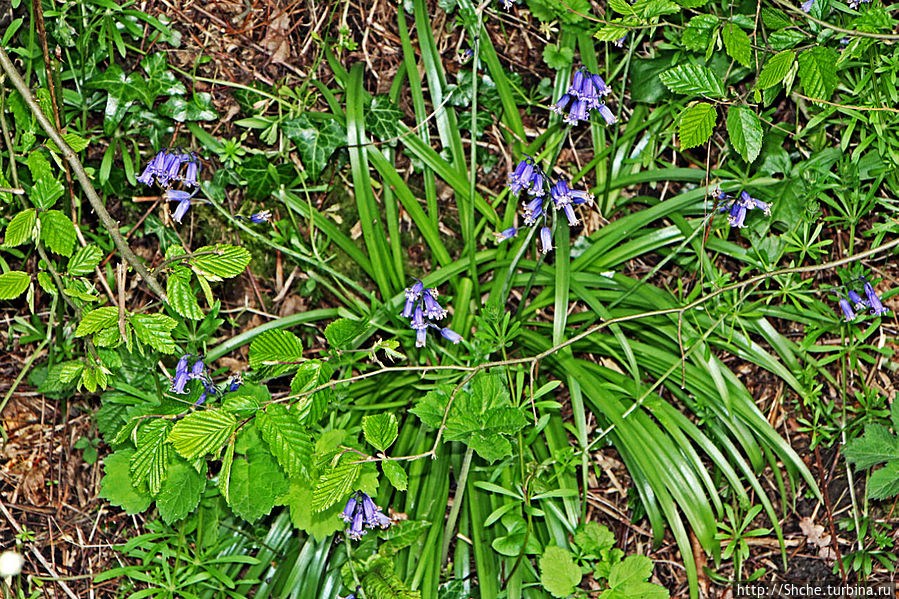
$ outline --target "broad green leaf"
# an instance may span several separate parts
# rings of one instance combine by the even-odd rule
[[[574,561],[572,554],[566,549],[554,545],[546,547],[543,554],[539,559],[540,581],[545,590],[555,597],[563,598],[573,594],[576,588],[580,584],[582,577],[581,570]]]
[[[652,562],[648,557],[637,555],[630,555],[620,562],[612,565],[608,579],[609,588],[600,595],[600,599],[669,599],[669,593],[664,587],[647,582],[652,573]]]
[[[89,144],[88,140],[73,132],[68,132],[62,135],[62,136],[67,145],[76,153],[83,151]],[[60,154],[61,152],[54,142],[51,140],[47,140],[46,142],[49,149],[55,153]]]
[[[629,15],[635,15],[636,13],[634,9],[631,5],[627,0],[609,0],[608,4],[609,8],[618,13],[626,16]]]
[[[57,179],[50,177],[37,180],[31,188],[29,195],[34,204],[43,210],[50,209],[64,193],[64,187]]]
[[[299,398],[296,404],[296,409],[300,416],[301,421],[305,424],[311,424],[319,421],[326,411],[334,396],[333,388],[329,385],[324,387],[330,380],[336,369],[331,364],[318,360],[309,360],[299,366],[296,374],[291,382],[291,392],[295,394],[304,393],[316,388],[322,387],[317,391]]]
[[[742,106],[731,106],[728,110],[726,123],[730,141],[734,148],[743,158],[748,163],[752,163],[758,155],[762,147],[763,131],[760,119],[751,108]]]
[[[543,60],[550,68],[558,70],[567,68],[572,64],[574,52],[573,48],[567,47],[561,47],[555,44],[548,44],[544,47],[543,56]]]
[[[206,92],[195,92],[189,100],[181,96],[172,96],[163,104],[157,108],[158,113],[179,122],[192,121],[210,121],[218,119],[218,115],[212,103],[212,98],[210,94]]]
[[[331,349],[349,349],[348,345],[361,331],[363,327],[359,322],[345,318],[341,318],[330,323],[325,329],[325,336]]]
[[[233,414],[216,409],[193,412],[176,423],[168,437],[177,452],[187,460],[193,460],[218,451],[235,430],[237,422]]]
[[[151,500],[149,493],[136,489],[132,483],[130,473],[130,462],[134,452],[130,449],[117,451],[105,457],[103,461],[105,475],[101,481],[99,496],[107,500],[112,504],[121,507],[129,514],[135,514],[143,512],[150,506]]]
[[[295,411],[290,410],[281,404],[271,404],[257,416],[257,425],[272,454],[288,475],[292,478],[299,476],[308,472],[312,464],[313,445],[311,436],[307,430],[300,422]]]
[[[773,56],[767,61],[758,77],[756,88],[762,90],[772,87],[782,82],[789,72],[795,59],[794,51],[786,50]]]
[[[346,143],[346,131],[343,125],[336,119],[332,117],[314,121],[304,114],[282,123],[281,129],[296,146],[301,158],[302,163],[313,182],[317,181],[335,150]]]
[[[198,248],[190,259],[192,266],[207,278],[212,280],[232,278],[243,272],[250,262],[250,254],[245,248],[227,244],[216,244]]]
[[[19,271],[10,271],[0,275],[0,300],[6,300],[15,298],[22,294],[28,287],[31,280],[27,273]]]
[[[278,329],[263,332],[252,341],[249,350],[249,362],[251,367],[256,368],[269,365],[275,373],[282,373],[296,368],[299,363],[303,361],[301,341],[292,333],[285,330]]]
[[[839,55],[834,49],[821,45],[817,45],[801,53],[798,58],[799,67],[798,72],[803,88],[809,97],[825,100],[829,100],[836,88],[837,83],[836,66]]]
[[[751,55],[751,43],[749,38],[745,31],[732,22],[728,22],[723,25],[721,33],[722,38],[727,54],[743,66],[750,67]]]
[[[636,0],[633,5],[634,10],[642,14],[643,19],[651,20],[657,17],[669,14],[680,12],[680,7],[674,2],[670,0]]]
[[[678,124],[678,137],[683,149],[695,147],[705,143],[711,136],[715,126],[716,116],[716,110],[711,104],[700,102],[689,104],[682,112]]]
[[[104,329],[117,326],[119,314],[118,308],[111,306],[108,306],[95,309],[83,315],[82,320],[76,329],[75,336],[80,337],[95,333]]]
[[[138,428],[136,439],[136,450],[131,458],[130,469],[132,479],[134,486],[141,487],[145,481],[151,495],[159,494],[171,456],[171,447],[167,442],[167,438],[172,428],[171,421],[164,419],[151,419]]]
[[[712,35],[718,24],[719,20],[714,15],[702,14],[691,18],[683,32],[682,37],[682,43],[687,49],[698,52],[704,52],[709,45]]]
[[[68,262],[67,269],[68,274],[75,276],[82,276],[90,274],[98,264],[103,255],[101,249],[97,246],[92,244],[81,248],[75,252]]]
[[[386,460],[381,462],[382,469],[385,475],[393,487],[400,491],[405,491],[407,488],[407,484],[408,478],[406,472],[398,461],[391,460]]]
[[[200,308],[195,294],[192,289],[190,284],[191,276],[191,271],[183,267],[179,267],[170,274],[167,281],[167,292],[169,304],[177,313],[186,318],[194,320],[202,320],[205,316]]]
[[[218,476],[218,485],[221,493],[227,503],[231,503],[230,489],[231,471],[233,465],[235,446],[234,440],[230,440],[226,446],[222,462],[222,466]]]
[[[361,471],[361,466],[357,464],[345,464],[336,467],[327,469],[320,477],[314,489],[312,501],[313,510],[318,511],[326,510],[339,501],[346,499],[355,488],[355,484]]]
[[[765,7],[761,9],[762,21],[766,27],[773,29],[781,29],[792,26],[793,22],[785,12],[779,9]]]
[[[167,476],[156,499],[156,504],[160,516],[167,524],[171,524],[184,518],[196,509],[199,503],[206,485],[206,477],[198,472],[185,461],[177,460],[168,469]]]
[[[12,219],[7,227],[5,234],[4,247],[16,247],[32,240],[34,236],[37,217],[37,212],[33,209],[27,209],[16,214]]]
[[[373,136],[383,140],[391,139],[399,135],[402,130],[400,126],[405,115],[390,99],[386,94],[373,96],[370,106],[365,112],[365,129]]]
[[[72,255],[76,240],[76,232],[71,220],[65,214],[58,210],[50,210],[40,214],[41,230],[41,239],[48,249],[57,254],[68,257]]]
[[[615,543],[614,534],[605,526],[591,521],[585,523],[575,532],[574,541],[577,545],[584,553],[599,556],[604,551],[612,548]]]
[[[792,29],[775,31],[768,36],[768,43],[772,50],[777,51],[785,50],[793,47],[803,41],[807,37],[802,33]]]
[[[868,480],[866,489],[868,498],[873,499],[886,499],[899,494],[899,461],[893,461],[887,463],[884,467],[873,472]]]
[[[708,67],[692,64],[684,64],[672,68],[659,74],[660,79],[671,91],[688,95],[703,95],[711,97],[722,97],[726,95],[722,81]]]
[[[891,434],[888,428],[880,424],[870,423],[865,426],[864,435],[851,440],[846,445],[843,452],[847,460],[856,464],[858,468],[864,469],[883,462],[899,460],[899,437]]]
[[[129,321],[133,328],[138,339],[159,352],[170,354],[175,354],[179,350],[172,337],[171,332],[177,325],[176,321],[165,314],[158,313],[156,314],[134,314],[130,316]]]
[[[614,42],[626,36],[631,30],[626,26],[613,22],[602,26],[593,36],[599,41],[610,42]]]
[[[270,513],[279,498],[289,491],[290,487],[289,481],[284,475],[272,456],[266,451],[250,451],[246,458],[234,458],[231,468],[229,488],[230,506],[238,516],[251,523]]]
[[[398,434],[398,424],[395,415],[391,413],[382,413],[363,417],[362,424],[363,431],[366,441],[377,449],[382,452],[386,451],[393,443],[396,439]]]

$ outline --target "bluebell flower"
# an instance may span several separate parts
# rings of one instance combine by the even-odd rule
[[[188,371],[188,365],[190,354],[184,354],[179,360],[177,364],[174,378],[172,383],[171,392],[181,394],[187,393],[185,387],[190,379],[190,375]]]
[[[741,228],[745,226],[745,221],[748,211],[755,209],[761,209],[766,215],[770,214],[770,204],[752,197],[744,190],[738,198],[733,198],[724,193],[719,190],[716,195],[718,202],[718,212],[729,212],[728,220],[731,227]]]
[[[761,209],[766,215],[770,215],[770,204],[757,199],[750,196],[746,191],[741,191],[741,200],[748,209]]]
[[[848,296],[855,310],[861,310],[869,307],[869,303],[861,298],[857,292],[853,291],[849,291]]]
[[[515,170],[509,176],[507,184],[513,194],[518,194],[523,190],[527,190],[531,195],[536,196],[542,195],[543,180],[543,173],[539,166],[536,165],[529,156],[526,155],[516,166]]]
[[[349,498],[343,511],[340,517],[347,523],[351,523],[353,519],[356,512],[357,502],[355,494]]]
[[[422,281],[417,281],[413,286],[405,290],[405,300],[403,309],[400,315],[405,318],[411,318],[410,327],[416,331],[416,347],[425,347],[427,340],[427,332],[429,327],[439,328],[431,321],[446,318],[448,311],[437,302],[438,292],[436,288],[424,288]]]
[[[218,392],[217,388],[209,381],[205,377],[201,379],[204,389],[200,396],[194,405],[199,406],[203,404],[209,395],[216,395]]]
[[[240,374],[235,374],[237,375],[232,376],[228,383],[228,392],[233,392],[239,389],[243,382]]]
[[[513,5],[514,4],[514,0],[501,0],[503,5],[503,8],[506,10],[510,9]]]
[[[200,165],[198,160],[192,156],[186,160],[187,165],[185,169],[185,175],[179,178],[185,184],[192,187],[196,187],[199,185],[198,178]]]
[[[551,187],[551,195],[554,205],[557,210],[563,210],[568,220],[569,226],[575,226],[579,222],[573,208],[574,205],[586,204],[592,204],[593,196],[588,192],[577,190],[572,190],[564,180],[559,180]]]
[[[848,300],[844,298],[840,298],[839,303],[840,307],[844,315],[844,321],[848,322],[852,321],[856,316],[852,309]]]
[[[357,594],[361,593],[360,592],[361,587],[357,586],[354,592],[343,598],[338,597],[337,599],[357,599]]]
[[[810,12],[815,2],[815,0],[805,0],[801,5],[801,10],[806,13]]]
[[[363,527],[364,522],[361,510],[358,510],[354,516],[351,524],[347,532],[348,537],[354,540],[360,539],[366,532]]]
[[[412,298],[407,296],[404,305],[404,307],[400,315],[405,318],[409,318],[413,315],[416,303],[416,298]]]
[[[474,52],[472,48],[467,48],[464,50],[460,51],[458,57],[457,55],[457,60],[460,64],[464,64],[473,57]]]
[[[541,246],[541,251],[545,254],[552,250],[552,240],[551,229],[546,226],[541,228],[540,234]]]
[[[166,159],[167,153],[166,151],[161,151],[151,159],[140,176],[136,177],[137,181],[149,186],[153,184],[156,173],[161,171]]]
[[[349,526],[346,534],[352,539],[357,540],[367,533],[365,529],[375,527],[386,528],[394,523],[381,510],[367,494],[361,491],[356,491],[348,500],[343,511],[340,516]]]
[[[625,35],[618,39],[613,41],[613,45],[619,48],[622,48],[627,37],[629,33],[626,33]]]
[[[187,191],[169,189],[165,191],[163,198],[167,201],[178,201],[179,203],[172,215],[172,219],[180,224],[183,218],[186,214],[191,205],[191,200],[194,194],[186,192]]]
[[[871,315],[881,315],[890,312],[881,302],[870,283],[866,281],[864,288],[868,302],[867,304],[871,309]]]
[[[436,289],[426,289],[423,294],[423,300],[425,311],[425,315],[430,319],[442,319],[447,315],[447,311],[440,306],[436,299],[437,292]]]
[[[254,223],[259,224],[270,221],[272,215],[269,210],[263,210],[263,211],[253,214],[249,218],[250,221]]]
[[[601,99],[611,91],[601,76],[591,73],[584,68],[576,70],[573,75],[572,82],[567,91],[550,109],[554,112],[561,115],[567,112],[563,119],[564,123],[575,125],[589,119],[589,112],[594,109],[598,110],[609,125],[617,121]]]
[[[617,122],[617,118],[611,111],[605,103],[603,103],[598,106],[598,111],[609,126]]]
[[[493,234],[498,244],[499,243],[508,240],[516,236],[518,229],[515,227],[511,227],[506,229],[501,232],[494,232]]]
[[[421,295],[424,289],[422,281],[419,280],[410,288],[405,289],[404,292],[407,298],[412,300],[418,299]]]
[[[441,328],[440,333],[443,337],[454,344],[458,344],[462,340],[462,336],[454,331],[448,328]]]
[[[180,223],[190,206],[191,200],[199,188],[198,176],[200,169],[199,159],[193,153],[189,153],[179,149],[170,149],[161,151],[151,159],[137,180],[145,185],[152,185],[154,181],[165,190],[163,197],[165,201],[179,201],[172,217],[176,222]],[[190,193],[182,189],[172,189],[172,183],[179,182],[184,186],[193,190]]]
[[[745,226],[744,222],[747,212],[747,207],[743,204],[739,202],[734,202],[731,207],[729,218],[729,223],[731,227],[741,228]]]
[[[193,365],[191,369],[190,376],[191,379],[205,379],[205,363],[201,360],[197,360]]]
[[[867,3],[871,1],[869,0],[849,0],[848,4],[850,8],[854,10],[858,8],[861,3]]]

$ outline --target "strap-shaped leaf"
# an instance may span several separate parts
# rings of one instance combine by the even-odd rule
[[[279,404],[271,404],[264,412],[260,413],[257,419],[257,425],[260,429],[263,438],[269,445],[272,454],[290,477],[299,476],[310,468],[313,447],[311,435],[300,422],[296,413]]]
[[[237,276],[246,268],[250,261],[250,254],[246,249],[236,246],[225,244],[216,244],[199,248],[194,252],[195,256],[189,260],[196,270],[210,277],[229,278]]]
[[[31,279],[28,273],[20,271],[11,271],[6,273],[0,274],[0,300],[12,299],[19,296],[27,289]]]
[[[75,337],[81,337],[98,332],[106,328],[112,327],[117,325],[119,310],[113,306],[107,306],[92,310],[84,315],[75,332]]]
[[[192,413],[176,424],[169,435],[168,439],[173,445],[178,453],[186,459],[193,460],[217,451],[221,447],[234,431],[236,427],[236,419],[231,413],[215,409]]]

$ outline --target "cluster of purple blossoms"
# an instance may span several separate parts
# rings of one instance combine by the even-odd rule
[[[165,201],[175,201],[179,202],[173,214],[173,219],[180,224],[191,205],[191,200],[196,194],[199,189],[198,177],[201,165],[199,160],[194,153],[178,149],[168,149],[159,152],[148,164],[137,180],[146,185],[151,185],[155,182],[161,187],[165,188],[164,197]],[[179,183],[190,190],[171,188],[175,183]]]
[[[343,598],[339,597],[336,599],[357,599],[357,594],[361,593],[360,592],[361,587],[357,586],[354,592],[350,594]]]
[[[413,286],[405,289],[405,301],[401,316],[405,318],[411,318],[411,328],[416,330],[416,347],[424,347],[427,339],[427,329],[432,328],[437,329],[444,338],[456,345],[462,340],[462,336],[451,329],[434,324],[429,320],[440,320],[447,316],[447,311],[437,301],[438,292],[436,288],[424,288],[422,281],[418,280]]]
[[[862,299],[857,292],[851,289],[848,293],[848,298],[840,298],[839,304],[845,318],[845,322],[850,322],[856,318],[856,311],[862,312],[869,307],[871,315],[883,315],[890,311],[882,303],[870,283],[865,280],[864,287],[864,291],[866,295],[866,299]]]
[[[531,198],[524,206],[525,225],[532,226],[544,222],[540,231],[541,249],[544,254],[552,249],[552,240],[551,229],[547,224],[549,210],[546,210],[545,201],[547,197],[546,186],[549,182],[542,170],[529,155],[519,162],[509,179],[508,185],[513,193],[517,194],[525,189]],[[563,211],[570,227],[579,223],[573,207],[583,204],[592,204],[593,196],[589,192],[571,189],[566,181],[560,180],[549,186],[549,198],[554,209]],[[517,235],[517,228],[513,227],[494,234],[498,242],[506,241]]]
[[[392,525],[392,520],[386,515],[381,510],[367,494],[361,491],[356,491],[349,499],[340,517],[349,525],[347,532],[349,538],[357,540],[366,533],[366,528],[372,528],[377,527],[385,529]]]
[[[198,359],[190,366],[191,354],[184,354],[178,362],[170,391],[177,394],[186,394],[190,392],[185,388],[190,380],[199,379],[205,390],[194,404],[198,406],[202,405],[210,394],[215,395],[219,393],[218,388],[214,385],[202,359]],[[229,380],[227,392],[236,391],[242,383],[241,375],[236,375]]]
[[[560,115],[568,111],[563,120],[566,123],[575,125],[582,121],[587,121],[591,110],[596,109],[609,125],[614,124],[618,120],[605,103],[604,98],[611,91],[600,76],[581,68],[574,73],[571,85],[568,90],[552,107],[552,111]]]
[[[264,222],[270,222],[272,215],[271,211],[267,210],[263,210],[259,212],[246,217],[238,214],[235,218],[248,222],[256,224],[260,224]]]
[[[803,12],[808,13],[810,12],[815,3],[815,0],[805,0],[801,5],[800,7]]]
[[[748,211],[754,209],[761,209],[766,215],[770,215],[770,204],[754,198],[749,195],[746,191],[742,191],[739,197],[735,198],[724,193],[719,190],[716,195],[716,197],[720,204],[718,208],[718,212],[729,212],[728,220],[731,227],[741,228],[745,226],[745,219]]]

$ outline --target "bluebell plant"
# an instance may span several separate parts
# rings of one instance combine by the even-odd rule
[[[888,313],[889,309],[884,306],[870,282],[862,278],[859,280],[864,281],[864,292],[866,297],[863,299],[856,291],[852,290],[848,291],[847,296],[839,298],[839,305],[844,317],[844,322],[851,322],[859,314],[870,308],[870,314],[877,316]]]
[[[728,220],[731,227],[741,228],[745,226],[745,219],[749,211],[755,209],[761,209],[766,215],[770,215],[770,204],[757,199],[750,196],[748,192],[742,191],[739,196],[735,198],[724,193],[719,190],[716,195],[716,197],[719,203],[718,212],[729,212]]]
[[[801,5],[800,7],[803,12],[808,13],[809,13],[814,5],[815,1],[816,0],[805,0]]]
[[[163,197],[166,201],[177,201],[178,204],[171,218],[180,224],[191,205],[191,201],[199,189],[199,182],[198,178],[201,167],[200,161],[194,153],[175,148],[160,151],[147,165],[141,174],[136,180],[150,187],[154,182],[165,189]],[[173,189],[172,185],[181,183],[182,189]]]
[[[219,395],[219,390],[212,381],[207,371],[204,361],[200,357],[190,366],[191,354],[184,354],[178,361],[170,390],[170,392],[178,394],[186,394],[190,392],[185,388],[190,380],[199,380],[203,386],[203,392],[194,404],[198,406],[203,404],[210,395]],[[241,386],[242,382],[240,375],[236,375],[227,382],[227,392],[235,391]]]
[[[402,318],[411,318],[410,327],[416,331],[416,347],[424,347],[427,340],[427,332],[429,328],[437,329],[442,337],[455,344],[459,343],[463,337],[451,329],[437,325],[431,320],[442,320],[447,314],[447,310],[442,307],[437,300],[438,292],[436,288],[424,288],[422,281],[416,280],[412,287],[405,289],[405,300],[403,309],[401,313]]]
[[[378,527],[384,529],[392,525],[392,520],[386,515],[381,510],[367,494],[361,491],[357,491],[350,496],[340,517],[349,525],[346,535],[353,540],[357,540],[367,533],[367,529]]]
[[[246,217],[238,214],[235,218],[248,222],[259,224],[270,221],[272,217],[271,211],[267,210],[263,210]]]
[[[571,85],[568,90],[552,107],[553,112],[561,115],[567,112],[563,119],[565,123],[576,125],[583,121],[589,121],[590,110],[596,110],[610,126],[618,120],[605,103],[604,98],[611,91],[604,81],[601,76],[589,72],[584,67],[574,72]]]

